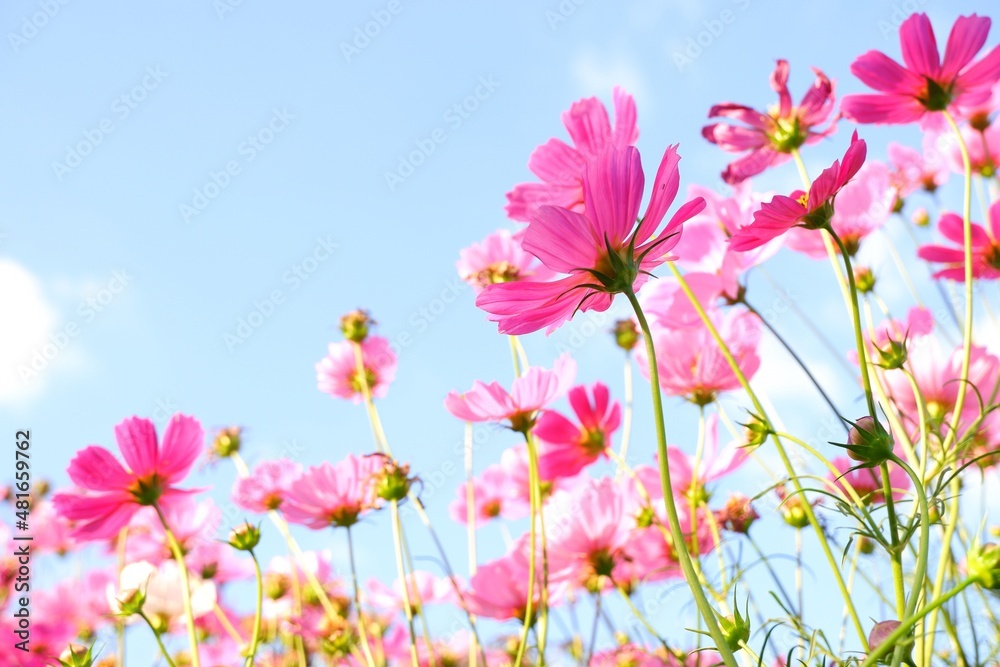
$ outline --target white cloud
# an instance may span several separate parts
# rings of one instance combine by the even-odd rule
[[[0,259],[0,310],[3,314],[4,323],[0,330],[0,404],[17,404],[39,392],[42,386],[40,381],[25,381],[18,370],[21,365],[30,363],[30,358],[34,351],[41,349],[49,340],[55,329],[57,318],[56,312],[46,299],[39,281],[27,270],[16,262]]]

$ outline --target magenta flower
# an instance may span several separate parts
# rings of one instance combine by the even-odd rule
[[[989,18],[975,15],[958,18],[951,31],[942,62],[930,20],[925,13],[912,15],[903,22],[899,31],[904,67],[881,52],[872,50],[857,58],[851,66],[851,72],[879,94],[847,95],[840,105],[845,116],[858,123],[903,124],[921,120],[928,114],[949,110],[958,113],[958,108],[980,104],[990,99],[992,86],[1000,79],[1000,47],[996,47],[975,64],[971,62],[985,44],[991,23]]]
[[[336,397],[352,400],[359,404],[363,399],[363,388],[362,379],[358,373],[353,342],[345,340],[329,344],[329,354],[316,364],[318,388],[322,391]],[[394,379],[397,363],[397,358],[389,341],[383,337],[375,335],[369,335],[360,343],[367,384],[373,396],[379,398],[386,396],[389,385]]]
[[[572,147],[558,139],[552,139],[535,149],[529,159],[529,169],[544,182],[518,184],[507,196],[506,213],[512,220],[530,222],[541,206],[554,206],[580,213],[584,212],[584,187],[583,182],[586,165],[598,157],[609,146],[620,149],[634,144],[638,137],[635,102],[630,95],[617,86],[612,93],[615,112],[615,124],[613,129],[603,104],[596,98],[586,98],[575,103],[561,116],[574,144]]]
[[[956,247],[931,244],[922,246],[918,249],[918,256],[927,261],[944,264],[943,268],[934,273],[934,277],[940,279],[944,278],[964,282],[965,276],[964,234],[962,217],[952,213],[946,213],[939,219],[938,230],[947,239],[955,243]],[[989,209],[989,228],[975,223],[971,223],[972,267],[973,278],[991,280],[1000,278],[1000,202],[995,202]]]
[[[829,223],[844,243],[852,257],[858,250],[863,239],[884,224],[891,214],[896,194],[891,184],[888,167],[884,163],[872,161],[865,164],[859,169],[855,178],[845,186],[837,196],[835,211]],[[821,259],[827,256],[822,236],[804,228],[793,228],[786,233],[785,246],[815,259]]]
[[[698,405],[706,405],[714,401],[720,392],[738,390],[741,384],[706,326],[699,321],[691,327],[666,329],[658,327],[652,331],[661,388],[667,395],[680,396]],[[760,366],[760,358],[757,350],[760,339],[760,320],[746,309],[735,308],[724,311],[718,308],[710,308],[706,311],[735,358],[739,367],[748,379],[752,378]],[[648,362],[644,348],[636,351],[640,372],[649,380]]]
[[[488,236],[480,243],[475,243],[460,252],[460,258],[455,265],[462,280],[469,284],[477,294],[490,284],[523,281],[532,281],[547,280],[552,276],[552,272],[541,265],[537,259],[522,248],[523,230],[515,233],[502,229]]]
[[[52,501],[60,515],[76,523],[73,534],[80,539],[95,540],[112,538],[126,525],[141,507],[156,504],[163,506],[192,491],[182,490],[176,487],[187,475],[202,450],[204,434],[200,423],[192,417],[179,414],[172,417],[165,431],[162,444],[158,443],[155,427],[152,421],[137,417],[125,419],[115,427],[116,440],[127,467],[123,466],[107,449],[94,445],[82,449],[72,460],[67,470],[69,476],[79,489],[55,494]]]
[[[235,503],[240,507],[249,511],[263,513],[279,508],[302,473],[302,465],[286,459],[264,461],[258,465],[248,477],[238,479],[234,485],[232,496]]]
[[[639,152],[633,147],[610,149],[587,165],[584,176],[585,215],[569,209],[549,206],[541,207],[528,225],[523,246],[549,268],[564,277],[544,282],[494,284],[488,287],[477,297],[476,305],[489,313],[491,321],[498,322],[500,332],[514,335],[533,332],[545,328],[550,333],[580,310],[605,311],[610,307],[614,294],[636,289],[647,279],[644,274],[669,259],[668,253],[679,241],[681,224],[704,208],[704,201],[698,198],[682,206],[658,234],[658,229],[679,188],[678,156],[673,145],[665,152],[654,182],[652,194],[645,214],[638,223],[644,180]]]
[[[812,129],[829,118],[834,106],[834,86],[820,70],[813,68],[817,78],[798,106],[794,106],[787,86],[789,71],[788,61],[781,59],[777,63],[771,78],[772,89],[779,94],[779,104],[766,113],[733,103],[724,103],[713,106],[708,112],[708,117],[723,117],[745,123],[748,128],[721,122],[703,127],[702,136],[726,151],[735,153],[750,152],[728,165],[722,175],[724,181],[733,185],[788,160],[793,151],[806,144],[812,144],[835,131],[836,118],[823,130]]]
[[[779,195],[763,205],[754,215],[753,223],[740,229],[730,240],[733,249],[739,251],[752,250],[783,234],[791,228],[799,226],[812,230],[820,229],[828,226],[834,213],[834,199],[841,190],[858,172],[866,158],[866,144],[864,140],[859,140],[856,131],[842,160],[836,161],[813,181],[807,193],[797,189],[791,196]]]
[[[351,454],[334,465],[328,462],[308,468],[299,478],[287,495],[280,509],[290,523],[302,524],[316,530],[331,526],[349,527],[357,522],[363,513],[376,508],[376,498],[373,477],[384,467],[384,458],[377,456],[356,456]]]
[[[611,436],[621,423],[621,410],[618,402],[611,402],[608,387],[600,382],[595,382],[590,389],[583,385],[575,387],[569,391],[568,399],[578,420],[578,425],[556,411],[545,411],[538,420],[533,432],[539,440],[539,471],[542,481],[551,481],[557,478],[573,476],[603,456],[612,445]],[[593,394],[592,402],[588,394]]]
[[[532,366],[521,376],[514,379],[510,393],[497,382],[486,383],[476,380],[471,390],[463,394],[453,391],[448,394],[445,400],[445,407],[457,418],[470,422],[504,422],[512,429],[525,432],[533,425],[538,412],[552,401],[566,393],[575,378],[576,364],[567,352],[556,359],[552,370]]]
[[[529,579],[529,543],[528,536],[524,534],[511,548],[508,553],[495,560],[478,566],[468,585],[469,589],[464,594],[469,610],[476,615],[502,620],[513,619],[525,622]],[[536,568],[536,580],[532,588],[532,609],[537,611],[541,599],[542,579],[541,568]],[[528,620],[529,624],[533,622],[533,618]]]

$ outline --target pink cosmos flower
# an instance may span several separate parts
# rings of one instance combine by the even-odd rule
[[[528,516],[530,512],[530,481],[528,452],[524,442],[505,450],[501,456],[500,467],[507,479],[511,495],[506,502],[504,508],[504,518],[511,519],[519,518]],[[585,474],[581,473],[574,476],[560,477],[545,482],[542,488],[542,498],[543,504],[554,493],[558,491],[573,488],[587,479]]]
[[[517,497],[517,491],[507,470],[501,465],[490,465],[480,475],[472,480],[473,488],[474,526],[479,527],[498,517],[503,517],[509,520],[526,517],[530,509]],[[449,514],[453,520],[463,525],[468,525],[468,498],[467,493],[468,481],[459,487],[455,498],[449,506]]]
[[[813,231],[828,225],[835,210],[834,201],[838,194],[860,169],[866,158],[866,143],[859,139],[856,131],[842,161],[835,161],[832,166],[826,169],[812,182],[808,193],[798,190],[790,196],[778,195],[754,214],[754,222],[740,229],[730,240],[733,249],[739,251],[754,249],[779,236],[797,225]]]
[[[329,354],[316,364],[318,387],[321,391],[340,398],[351,399],[356,403],[363,401],[363,389],[362,380],[358,374],[353,342],[346,340],[329,344]],[[363,364],[369,389],[374,397],[381,398],[386,395],[389,385],[394,379],[397,363],[397,358],[389,341],[383,337],[369,334],[361,344]]]
[[[540,208],[527,227],[523,247],[540,259],[545,266],[564,277],[544,282],[490,284],[477,298],[476,305],[489,313],[489,319],[498,323],[500,332],[515,335],[533,332],[545,328],[550,333],[580,310],[605,311],[611,306],[614,294],[637,289],[646,279],[645,273],[668,260],[669,252],[678,242],[682,223],[701,210],[705,204],[700,198],[684,204],[658,233],[661,223],[679,188],[678,156],[674,145],[665,152],[655,179],[649,205],[637,226],[644,181],[639,151],[633,147],[610,149],[587,164],[583,177],[585,214],[565,208],[546,206]]]
[[[988,178],[994,177],[1000,164],[1000,124],[994,123],[980,131],[968,124],[960,125],[960,132],[968,151],[972,173]],[[940,154],[949,171],[960,175],[964,174],[964,164],[959,143],[951,128],[944,127],[937,131],[929,131],[925,136],[925,141],[933,144]]]
[[[880,94],[847,95],[842,101],[842,110],[845,116],[858,123],[903,124],[921,120],[927,115],[948,109],[957,113],[959,108],[979,104],[990,98],[992,86],[1000,79],[1000,47],[996,47],[975,64],[970,63],[986,42],[991,22],[989,18],[975,15],[958,18],[952,29],[942,62],[930,20],[925,13],[912,15],[903,22],[899,31],[904,67],[881,52],[872,50],[857,58],[851,66],[852,73]]]
[[[689,455],[676,446],[668,446],[668,463],[675,492],[680,496],[693,489],[700,495],[705,492],[706,485],[723,478],[741,466],[749,457],[750,449],[740,446],[745,443],[734,440],[720,450],[718,440],[718,415],[712,413],[706,419],[704,446],[700,456]]]
[[[515,379],[509,393],[496,381],[486,384],[478,380],[474,382],[471,390],[463,394],[453,391],[448,394],[445,400],[445,407],[457,418],[470,422],[504,422],[514,430],[525,431],[532,426],[539,410],[567,392],[576,375],[576,364],[567,352],[554,361],[552,370],[532,366],[521,376]]]
[[[655,517],[655,525],[647,524],[633,529],[628,541],[627,554],[629,567],[632,572],[631,583],[650,582],[683,577],[675,548],[666,538],[661,528],[667,526],[667,520],[661,503],[656,503],[646,511]],[[692,524],[689,502],[678,500],[678,509],[682,532],[685,536],[685,545],[691,552],[692,540],[697,547],[697,553],[702,555],[710,552],[714,545],[706,507],[698,508],[696,521]]]
[[[316,530],[331,526],[349,527],[357,522],[363,513],[376,508],[376,499],[372,477],[383,468],[384,458],[377,456],[356,456],[351,454],[334,465],[328,462],[306,469],[288,493],[280,509],[290,523],[302,524]]]
[[[482,242],[473,244],[460,252],[460,258],[455,264],[460,276],[477,294],[490,284],[520,281],[532,281],[547,280],[552,276],[552,272],[542,266],[536,258],[522,248],[524,230],[514,233],[504,228],[486,237]]]
[[[895,200],[895,192],[891,185],[889,169],[883,162],[868,162],[859,169],[855,178],[844,186],[836,198],[835,210],[830,222],[831,226],[844,243],[851,255],[857,252],[863,239],[884,224],[891,214]],[[822,236],[810,230],[798,227],[787,231],[785,246],[815,259],[821,259],[827,256]]]
[[[524,622],[528,597],[529,563],[528,535],[520,538],[505,555],[497,559],[478,566],[468,585],[468,590],[463,594],[470,611],[477,615],[501,620],[514,619]],[[532,589],[533,604],[531,609],[537,610],[541,599],[542,579],[541,567],[536,572],[536,581]]]
[[[280,459],[261,462],[248,477],[238,479],[234,485],[232,496],[235,503],[240,507],[249,511],[263,513],[279,508],[295,483],[302,473],[302,465],[286,459]]]
[[[590,389],[582,385],[569,390],[568,399],[580,424],[575,424],[560,413],[553,411],[544,411],[532,431],[539,440],[539,470],[542,481],[551,481],[557,478],[573,476],[603,456],[612,445],[611,436],[621,423],[621,410],[618,402],[611,402],[608,387],[600,382],[595,382]]]
[[[67,519],[58,513],[53,503],[45,500],[37,500],[31,509],[32,519],[39,525],[44,526],[45,530],[41,531],[34,536],[32,547],[32,553],[37,554],[48,552],[64,555],[72,551],[75,546],[75,542],[72,538],[72,525]],[[0,539],[0,544],[4,543]]]
[[[218,537],[217,533],[223,525],[222,512],[210,498],[200,502],[191,497],[183,497],[162,510],[170,528],[185,554],[192,554],[206,543],[210,543]],[[131,561],[147,561],[155,565],[167,560],[172,560],[173,556],[161,522],[155,512],[151,508],[142,510],[136,514],[131,524],[126,545],[126,560]]]
[[[830,461],[840,472],[839,476],[831,473],[828,477],[842,490],[850,485],[866,504],[880,504],[885,502],[881,471],[878,467],[858,467],[856,462],[847,457],[837,457]],[[909,477],[903,469],[891,463],[889,475],[890,486],[894,500],[902,499],[911,485]],[[845,490],[845,497],[850,497]]]
[[[719,295],[729,300],[738,300],[742,289],[740,278],[749,269],[764,262],[781,248],[781,240],[766,244],[753,251],[739,252],[733,250],[728,241],[737,230],[751,222],[754,213],[766,199],[773,197],[773,193],[767,194],[754,193],[748,179],[733,186],[733,195],[725,198],[710,189],[695,185],[689,187],[688,198],[704,197],[707,207],[684,224],[684,232],[674,251],[678,258],[676,264],[687,271],[686,280],[693,286],[712,285],[711,290],[715,294],[707,301],[701,299],[701,303],[712,303]],[[697,319],[697,315],[682,292],[680,299]],[[663,284],[661,279],[645,291]]]
[[[624,665],[631,667],[678,667],[679,663],[673,656],[662,656],[656,655],[637,645],[627,644],[595,653],[589,663],[590,667],[620,667]]]
[[[700,323],[687,328],[662,329],[658,327],[652,332],[661,389],[669,395],[682,397],[698,405],[706,405],[714,401],[719,393],[739,389],[741,385],[708,329]],[[732,353],[745,376],[750,380],[761,365],[757,350],[761,334],[759,318],[743,308],[735,307],[727,310],[709,308],[707,313]],[[635,352],[640,371],[649,380],[648,362],[644,348],[640,348]]]
[[[947,181],[949,173],[942,154],[932,144],[931,135],[924,135],[922,152],[891,141],[888,146],[888,154],[891,165],[890,178],[899,198],[904,198],[919,188],[932,193]]]
[[[423,605],[452,602],[455,598],[454,591],[451,581],[447,578],[438,578],[425,571],[416,570],[408,575],[408,594],[414,612],[419,614],[420,608],[417,603]],[[374,607],[388,613],[393,614],[404,611],[403,585],[400,579],[395,580],[391,587],[373,578],[368,585],[368,600]]]
[[[631,95],[617,86],[613,91],[613,101],[615,112],[615,124],[613,129],[603,104],[596,98],[586,98],[575,103],[561,118],[575,146],[571,146],[558,139],[552,139],[535,149],[529,160],[529,169],[544,182],[520,184],[507,194],[506,213],[512,220],[530,222],[541,206],[555,206],[579,213],[584,213],[584,187],[583,182],[586,165],[598,157],[608,146],[621,149],[634,144],[638,137],[635,103]]]
[[[108,539],[115,536],[130,520],[141,507],[156,504],[165,507],[182,495],[195,492],[182,490],[175,486],[185,478],[202,450],[204,433],[200,423],[192,417],[176,414],[168,422],[162,444],[158,443],[153,421],[136,417],[127,418],[115,427],[115,435],[127,469],[104,447],[91,445],[78,452],[66,472],[79,489],[55,494],[52,500],[58,512],[65,518],[75,522],[74,536],[86,540]]]
[[[624,498],[613,478],[604,478],[599,480],[590,479],[571,490],[554,493],[545,509],[544,517],[547,534],[550,581],[557,582],[564,581],[572,585],[584,586],[593,591],[613,585],[609,577],[613,577],[618,566],[624,562],[626,545],[631,534],[625,518]]]
[[[964,282],[965,275],[963,222],[961,216],[951,213],[946,213],[939,219],[938,230],[947,239],[955,243],[956,248],[933,244],[921,246],[918,250],[918,256],[927,261],[945,264],[943,268],[934,273],[933,277],[940,279],[944,278]],[[1000,200],[991,205],[989,212],[989,227],[985,228],[981,224],[972,223],[972,274],[974,278],[990,280],[1000,278]]]
[[[906,319],[902,322],[894,319],[888,319],[875,329],[872,335],[866,341],[870,361],[878,365],[885,366],[887,361],[894,361],[900,357],[900,350],[905,349],[909,340],[919,340],[931,333],[934,326],[933,318],[929,310],[923,307],[913,307],[908,311]],[[852,363],[858,364],[858,357],[855,350],[850,350],[848,356]]]
[[[771,78],[772,89],[779,94],[779,104],[765,113],[735,103],[724,103],[713,106],[708,113],[709,117],[725,117],[744,123],[749,127],[742,127],[723,122],[703,127],[701,135],[727,152],[750,152],[728,165],[722,175],[724,181],[733,185],[788,160],[793,150],[832,134],[835,129],[836,118],[823,130],[812,129],[829,118],[834,106],[834,86],[820,70],[813,68],[817,78],[798,106],[794,106],[788,88],[789,64],[781,58],[777,63]]]

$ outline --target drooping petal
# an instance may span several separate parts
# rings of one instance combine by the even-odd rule
[[[789,74],[789,65],[787,60],[779,59],[773,72],[770,79],[772,89],[779,94],[779,112],[782,117],[786,117],[791,113],[792,107],[792,101],[787,85]]]
[[[619,148],[634,144],[638,138],[637,115],[635,102],[632,96],[620,87],[616,86],[613,90],[613,104],[615,111],[615,124],[612,136],[612,143]]]

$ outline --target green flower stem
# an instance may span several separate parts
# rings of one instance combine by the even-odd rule
[[[682,571],[693,595],[701,617],[705,620],[710,634],[727,667],[738,667],[738,662],[727,644],[717,621],[716,612],[711,606],[701,585],[687,549],[683,547],[685,541],[677,512],[669,470],[665,426],[656,355],[649,326],[634,292],[631,288],[624,293],[635,312],[642,331],[648,358],[657,441],[661,482],[663,489],[665,506],[671,535]]]
[[[725,342],[686,281],[673,262],[668,262],[669,268],[722,352],[741,385],[753,403],[758,415],[770,424],[763,407]],[[867,647],[867,636],[834,555],[829,545],[826,535],[809,502],[803,502],[802,506],[807,518],[817,535],[820,544],[847,607],[850,612],[853,624],[863,647]],[[797,494],[804,496],[804,491],[786,451],[780,439],[772,433],[772,438],[790,480],[795,488]]]
[[[952,543],[959,519],[959,504],[961,488],[960,478],[956,474],[949,484],[950,498],[948,504],[947,515],[943,520],[944,528],[938,565],[931,593],[932,599],[940,596],[944,586],[948,566],[952,559]],[[928,644],[924,653],[929,656],[933,654],[933,644],[937,621],[937,612],[932,612],[926,624],[928,640]]]
[[[257,557],[251,549],[250,554],[254,564],[257,589],[256,607],[253,626],[250,650],[245,663],[245,667],[252,667],[258,647],[261,633],[262,610],[263,600],[263,577],[260,565]]]
[[[361,605],[361,598],[357,575],[354,552],[352,534],[350,526],[346,527],[350,567],[354,598],[354,602],[357,618],[357,625],[365,659],[369,667],[375,667],[375,661],[372,652],[367,630],[365,617]]]
[[[183,552],[175,536],[170,528],[162,511],[158,505],[154,503],[153,507],[163,527],[172,555],[177,563],[181,580],[183,606],[186,620],[191,653],[191,659],[192,667],[200,667],[200,657],[198,649],[198,642],[191,602],[191,591],[188,572]]]
[[[160,649],[161,653],[164,657],[169,667],[177,667],[163,643],[159,632],[157,632],[155,627],[146,614],[139,610],[138,614],[147,624],[149,626]]]
[[[116,627],[117,654],[116,659],[117,667],[124,667],[126,647],[125,638],[125,626],[124,619],[118,618],[115,623]],[[128,527],[126,526],[119,531],[117,549],[117,571],[118,581],[120,581],[121,573],[125,566],[126,562],[126,553],[125,549],[128,535]]]
[[[622,586],[615,583],[616,588],[628,607],[649,633],[656,638],[668,654],[674,654],[666,641],[657,631],[648,619],[635,605],[628,593]]]
[[[398,501],[392,500],[390,504],[392,530],[397,570],[400,578],[404,611],[408,626],[410,641],[410,656],[413,667],[419,667],[420,662],[417,647],[417,638],[416,634],[409,588],[410,587],[403,561],[402,546],[402,529],[399,517]]]
[[[895,595],[897,618],[901,618],[905,615],[906,597],[906,591],[902,563],[902,550],[899,543],[898,523],[893,500],[888,464],[883,462],[879,467],[888,518],[891,548],[889,552]]]
[[[618,455],[620,462],[618,465],[616,473],[616,480],[620,480],[624,470],[624,463],[627,459],[627,455],[631,437],[633,409],[633,383],[632,360],[630,352],[625,355],[624,374],[624,401],[622,423],[622,438]]]
[[[917,622],[931,612],[937,609],[959,594],[975,582],[972,578],[967,578],[954,588],[925,606],[918,612],[908,616],[876,649],[871,650],[859,667],[872,667],[895,646],[898,641],[906,636]]]
[[[464,453],[466,478],[467,528],[468,552],[468,575],[471,579],[475,575],[477,567],[477,555],[475,503],[475,492],[473,482],[473,427],[472,423],[466,422],[465,441]],[[469,644],[469,667],[477,667],[477,642],[474,635]]]
[[[529,445],[529,502],[530,506],[529,543],[529,567],[525,611],[522,626],[522,630],[514,663],[514,667],[521,667],[527,647],[529,632],[532,625],[532,619],[534,599],[534,587],[536,583],[536,552],[537,528],[536,514],[539,510],[540,500],[537,493],[539,486],[537,482],[537,467]],[[530,444],[530,440],[525,433],[525,438]]]
[[[963,137],[952,115],[946,110],[942,112],[957,139],[963,162],[965,180],[964,185],[963,216],[965,313],[963,325],[963,355],[955,405],[942,449],[945,453],[958,434],[958,426],[966,397],[970,364],[973,327],[973,287],[971,209],[971,191],[972,177],[970,157]]]
[[[929,510],[924,485],[918,474],[904,461],[895,455],[889,459],[904,470],[910,478],[914,488],[914,494],[917,500],[920,514],[920,526],[919,545],[917,553],[917,563],[910,595],[906,602],[904,613],[900,618],[907,618],[914,614],[918,601],[923,590],[929,554],[930,542],[930,528],[928,520]],[[893,657],[893,667],[898,667],[903,655],[902,648],[898,648]],[[883,470],[883,479],[887,481],[887,470]]]

